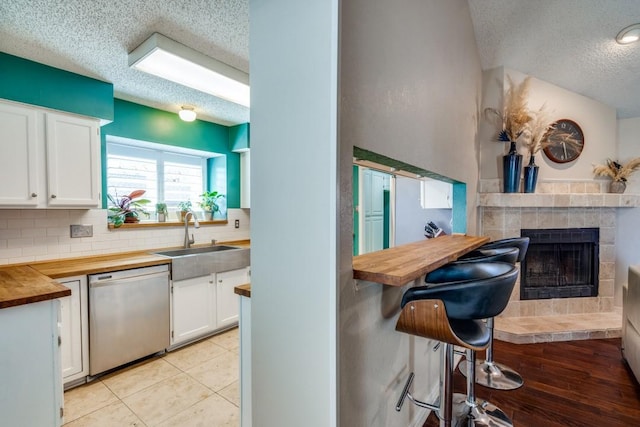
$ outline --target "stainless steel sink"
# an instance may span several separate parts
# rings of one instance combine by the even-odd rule
[[[173,250],[154,252],[154,254],[170,257],[171,261],[172,280],[183,280],[195,277],[205,276],[214,273],[238,269],[246,267],[250,265],[250,249],[231,246],[219,245],[212,246]]]
[[[198,254],[231,250],[239,249],[240,248],[230,246],[218,245],[213,246],[182,249],[180,249],[167,251],[155,252],[155,254],[160,255],[171,257],[177,257],[189,255]]]

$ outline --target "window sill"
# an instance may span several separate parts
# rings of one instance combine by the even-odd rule
[[[113,224],[108,224],[108,228],[111,230],[126,229],[151,228],[160,227],[184,227],[184,223],[179,221],[168,221],[164,222],[150,221],[143,221],[136,223],[125,223],[116,228]],[[219,220],[200,220],[198,221],[200,225],[224,225],[228,223],[228,219],[221,219]],[[189,225],[193,226],[192,221]]]

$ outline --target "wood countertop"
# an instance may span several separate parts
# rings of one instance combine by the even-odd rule
[[[28,266],[23,265],[21,266],[9,266],[0,268],[0,309],[38,302],[67,296],[71,295],[71,290]]]
[[[394,286],[402,286],[442,266],[479,247],[490,240],[487,236],[445,235],[435,238],[416,242],[353,257],[353,278]]]
[[[353,257],[353,278],[361,280],[365,280],[393,286],[402,286],[434,270],[487,243],[491,239],[483,236],[446,235],[435,238],[403,245],[371,253]],[[251,297],[251,284],[245,284],[234,287],[234,292],[240,296]]]
[[[68,296],[72,293],[68,288],[56,282],[55,279],[143,267],[167,264],[171,264],[171,258],[151,253],[159,251],[178,249],[181,248],[158,248],[160,249],[120,253],[100,256],[92,256],[19,264],[0,267],[0,309],[20,305]],[[251,246],[248,240],[239,241],[217,242],[221,244],[236,246],[245,248]]]
[[[251,296],[251,285],[252,284],[248,283],[247,284],[239,285],[234,288],[234,293],[241,296],[250,298]]]
[[[93,274],[117,270],[121,270],[165,264],[171,264],[171,258],[146,252],[137,252],[125,253],[102,256],[95,256],[63,260],[34,263],[30,264],[31,267],[44,275],[54,279],[63,278],[73,276]]]

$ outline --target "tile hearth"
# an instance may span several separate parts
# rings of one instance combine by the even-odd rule
[[[494,337],[499,340],[517,344],[524,344],[557,341],[565,341],[608,338],[617,338],[621,336],[622,320],[621,311],[607,312],[519,317],[495,317]]]

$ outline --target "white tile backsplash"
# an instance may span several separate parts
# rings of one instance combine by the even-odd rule
[[[169,247],[182,246],[184,239],[184,227],[180,225],[173,227],[156,227],[132,229],[120,229],[110,230],[107,226],[107,211],[102,209],[82,210],[0,209],[0,265],[104,254]],[[213,238],[219,241],[245,240],[250,238],[250,211],[245,209],[228,209],[228,223],[224,225],[203,225],[197,230],[190,224],[189,233],[194,235],[196,244],[209,244]],[[70,238],[70,224],[93,224],[93,237]],[[240,222],[240,228],[234,229],[234,223],[237,218]]]

